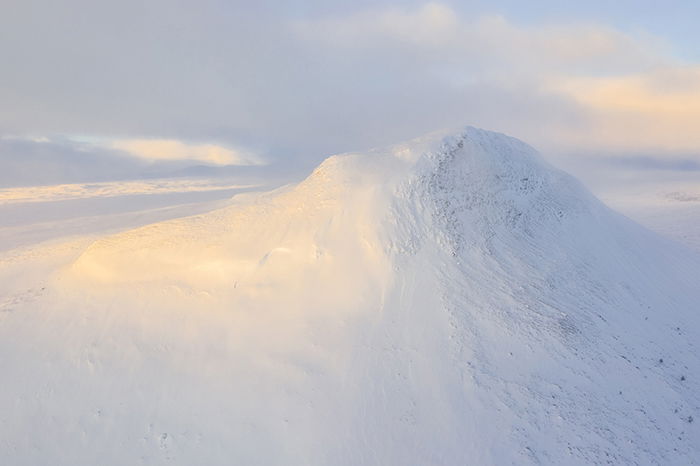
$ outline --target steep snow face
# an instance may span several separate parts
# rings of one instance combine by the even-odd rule
[[[697,258],[673,245],[667,244],[601,205],[572,178],[547,166],[524,143],[476,129],[444,141],[438,150],[427,152],[400,191],[395,206],[399,229],[395,260],[403,266],[399,281],[414,274],[413,283],[431,283],[439,299],[433,309],[447,316],[449,343],[441,348],[442,356],[454,358],[438,378],[453,392],[440,398],[454,400],[449,409],[477,417],[479,422],[454,422],[455,431],[469,426],[463,437],[493,440],[480,444],[479,455],[486,464],[521,464],[528,461],[550,464],[587,463],[692,463],[697,454],[692,439],[698,432],[692,421],[700,402],[697,390],[681,372],[696,372],[700,367],[694,348],[698,329],[698,295]],[[467,462],[476,452],[465,453],[456,435],[452,456]],[[389,307],[404,310],[412,305],[405,302]],[[506,436],[515,445],[501,449]],[[663,354],[674,354],[673,363]]]
[[[699,458],[700,362],[695,345],[700,335],[700,259],[691,252],[658,237],[606,208],[569,176],[547,165],[528,145],[503,135],[466,127],[458,132],[435,134],[386,149],[330,157],[302,183],[262,195],[239,195],[225,208],[197,216],[163,222],[99,239],[88,246],[78,242],[52,249],[53,263],[38,258],[40,249],[6,255],[0,277],[15,277],[3,306],[14,311],[0,314],[0,351],[13,357],[0,359],[0,369],[10,382],[0,386],[0,406],[7,419],[0,424],[0,459],[9,464],[164,464],[695,464]],[[45,277],[27,293],[29,276],[40,268]]]

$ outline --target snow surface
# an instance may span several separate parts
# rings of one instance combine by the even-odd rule
[[[235,464],[423,465],[428,464],[696,464],[700,462],[700,339],[700,255],[648,231],[604,206],[573,178],[549,166],[528,145],[500,134],[468,128],[452,133],[436,134],[385,149],[330,157],[302,183],[268,192],[239,194],[215,210],[99,236],[90,235],[16,247],[0,253],[0,463],[16,465]]]
[[[700,174],[693,174],[692,180],[683,182],[668,182],[646,183],[632,189],[609,190],[603,194],[602,199],[609,205],[650,229],[663,235],[674,239],[700,252]]]

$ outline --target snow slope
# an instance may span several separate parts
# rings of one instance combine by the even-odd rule
[[[700,456],[700,360],[696,346],[700,336],[700,256],[648,231],[605,207],[569,176],[547,165],[528,145],[500,134],[468,128],[452,133],[435,134],[387,149],[329,157],[303,183],[267,193],[238,195],[226,206],[208,213],[157,223],[94,240],[88,238],[9,251],[1,255],[0,350],[0,464],[397,464],[698,464]]]

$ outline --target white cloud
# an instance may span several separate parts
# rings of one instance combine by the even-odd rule
[[[262,164],[261,160],[254,155],[250,153],[214,144],[193,144],[171,139],[123,139],[111,141],[107,144],[109,148],[123,151],[140,158],[152,160],[190,160],[213,165],[258,165]]]
[[[634,37],[609,27],[596,24],[573,24],[525,27],[514,24],[502,16],[487,15],[464,19],[446,4],[432,2],[414,10],[402,10],[393,8],[368,11],[347,17],[294,22],[293,30],[301,37],[332,47],[342,47],[351,49],[368,48],[376,50],[392,48],[403,54],[459,63],[466,67],[480,67],[480,71],[485,72],[507,68],[514,72],[540,73],[544,71],[576,69],[585,72],[607,72],[653,67],[668,61],[663,56],[664,42],[647,34]]]
[[[684,151],[700,151],[700,132],[696,129],[700,116],[700,66],[684,64],[673,58],[666,43],[661,39],[644,33],[630,34],[605,25],[581,23],[526,26],[515,24],[502,16],[484,15],[467,19],[443,3],[430,3],[412,10],[387,8],[364,12],[350,16],[297,22],[293,29],[299,37],[350,57],[361,52],[378,64],[378,57],[386,57],[394,68],[409,75],[408,81],[428,74],[433,81],[436,96],[448,90],[468,107],[469,122],[509,132],[552,150],[586,149]],[[479,96],[490,96],[490,103]],[[546,105],[556,100],[556,106]]]
[[[570,15],[568,20],[555,20],[552,11],[532,12],[538,5],[469,3],[443,1],[407,7],[398,2],[361,2],[341,7],[330,2],[300,10],[285,5],[261,10],[259,2],[212,2],[205,8],[186,2],[127,2],[108,3],[72,0],[74,7],[37,8],[30,2],[19,2],[0,18],[0,28],[9,40],[0,41],[0,51],[13,65],[0,75],[0,130],[16,134],[101,136],[107,138],[129,138],[110,145],[141,157],[133,161],[182,158],[207,163],[257,163],[259,158],[237,148],[251,146],[271,159],[287,159],[289,166],[313,165],[327,154],[387,144],[443,127],[470,124],[513,134],[545,150],[580,151],[609,144],[616,149],[684,148],[687,153],[700,153],[700,145],[691,121],[697,121],[692,82],[698,78],[684,71],[692,66],[679,61],[665,40],[632,28],[641,21],[616,18],[605,11],[625,8],[604,6],[602,0],[556,10]],[[679,94],[672,99],[662,92],[665,85]],[[82,20],[76,24],[73,11],[81,11]],[[576,17],[599,18],[580,22]],[[629,96],[623,103],[620,88]],[[591,14],[576,14],[580,8]]]
[[[684,152],[700,150],[700,132],[697,127],[700,120],[700,66],[677,66],[663,68],[647,72],[608,77],[569,77],[550,84],[552,89],[566,94],[577,101],[589,114],[586,131],[572,132],[568,135],[569,143],[619,150],[646,150]]]
[[[459,19],[451,8],[438,3],[430,3],[413,12],[394,8],[384,9],[377,11],[366,11],[348,17],[301,21],[292,24],[297,33],[309,39],[320,40],[327,44],[360,47],[372,46],[378,37],[411,44],[422,44],[430,46],[440,47],[451,41],[460,28]]]

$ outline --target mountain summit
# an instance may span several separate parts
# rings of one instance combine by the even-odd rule
[[[696,464],[699,458],[700,360],[696,346],[700,336],[700,259],[682,247],[653,234],[603,205],[572,177],[550,166],[528,145],[507,136],[470,127],[456,132],[438,133],[384,149],[329,157],[302,183],[269,193],[237,195],[228,206],[205,214],[155,224],[98,239],[48,278],[46,295],[32,303],[37,323],[50,310],[51,319],[36,330],[1,334],[7,351],[21,348],[29,369],[8,368],[2,394],[16,401],[3,407],[12,417],[31,411],[38,435],[54,438],[32,456],[40,463],[83,464],[91,458],[102,464],[361,464]],[[0,422],[0,437],[17,452],[24,441]],[[19,396],[26,381],[32,393]]]

